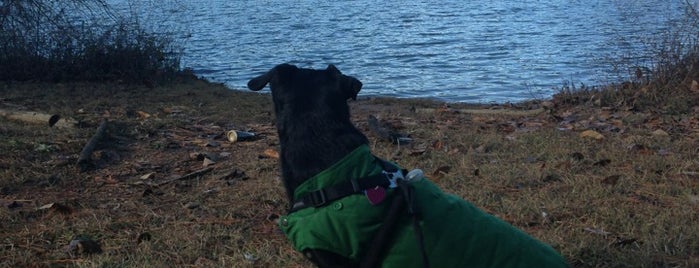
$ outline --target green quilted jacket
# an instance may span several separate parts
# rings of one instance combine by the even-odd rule
[[[534,239],[522,231],[455,196],[444,193],[426,178],[412,183],[421,215],[420,223],[430,266],[438,268],[445,267],[568,267],[566,261],[548,245]],[[360,194],[351,195],[318,208],[312,207],[299,210],[281,218],[279,222],[281,228],[298,252],[308,249],[321,249],[337,253],[359,262],[367,249],[374,235],[378,230],[391,202],[387,202],[398,191],[388,190],[386,200],[375,206],[370,204],[365,196]],[[360,178],[382,172],[382,165],[371,153],[367,145],[358,148],[329,168],[310,179],[296,189],[295,198],[299,198],[303,194],[323,188],[351,178]],[[422,258],[411,222],[406,212],[405,219],[400,220],[383,258],[382,267],[420,267]]]

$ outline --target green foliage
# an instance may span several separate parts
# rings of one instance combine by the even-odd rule
[[[115,81],[134,82],[151,81],[164,78],[178,73],[180,69],[180,49],[169,36],[150,33],[137,23],[137,19],[126,19],[113,13],[105,1],[72,1],[11,0],[0,2],[0,81]]]

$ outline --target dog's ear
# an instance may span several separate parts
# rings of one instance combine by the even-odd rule
[[[344,75],[342,75],[341,89],[348,99],[356,100],[356,98],[363,84],[357,79],[353,77]]]
[[[329,64],[327,68],[326,67],[326,71],[328,71],[333,72],[337,74],[341,74],[341,72],[336,68],[337,67],[332,64]]]
[[[342,74],[333,64],[329,64],[326,70],[332,72],[337,75],[340,80],[340,88],[345,97],[348,99],[356,100],[357,95],[361,89],[362,83],[357,79],[353,77]]]
[[[273,68],[267,72],[250,80],[247,85],[249,89],[254,91],[258,91],[264,88],[270,81],[275,74],[276,72],[276,68]]]
[[[264,74],[261,75],[252,79],[248,83],[248,88],[254,91],[258,91],[264,88],[268,83],[272,82],[272,87],[275,81],[279,79],[288,79],[289,75],[290,75],[299,68],[293,65],[284,63],[276,66]]]
[[[248,83],[247,85],[249,89],[254,91],[258,91],[262,89],[267,85],[274,75],[275,70],[274,68],[269,71],[261,75],[251,79]]]

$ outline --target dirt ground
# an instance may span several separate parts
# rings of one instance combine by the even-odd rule
[[[275,222],[285,212],[287,201],[279,176],[277,138],[270,95],[226,89],[220,85],[197,81],[182,81],[172,85],[150,87],[118,84],[42,84],[26,83],[4,84],[0,89],[0,205],[0,267],[306,267],[311,265],[290,247]],[[448,104],[430,100],[363,98],[350,103],[354,123],[369,137],[374,153],[408,168],[422,168],[436,184],[554,246],[574,267],[699,267],[699,157],[699,107],[687,114],[669,115],[596,105],[594,101],[574,106],[550,100],[520,104],[492,105]],[[369,129],[369,115],[413,140],[408,145],[395,145]],[[107,127],[83,171],[77,163],[81,151],[104,121]],[[61,116],[60,122],[51,128],[47,122],[29,122],[10,116],[18,111]],[[257,136],[250,140],[230,142],[225,133],[230,130],[251,131]]]

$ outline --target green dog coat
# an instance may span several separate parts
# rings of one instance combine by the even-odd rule
[[[522,231],[455,196],[444,193],[427,179],[411,182],[420,212],[420,224],[424,238],[424,246],[431,267],[568,267],[566,261],[551,247],[534,239]],[[386,201],[399,195],[398,191],[389,189],[385,201],[377,205],[371,205],[366,196],[359,194],[350,195],[320,207],[310,207],[301,209],[279,219],[280,227],[296,249],[302,252],[308,249],[320,249],[333,252],[351,259],[359,263],[374,235],[379,229],[391,203]],[[378,159],[372,155],[367,144],[359,147],[329,168],[303,183],[295,190],[294,198],[298,199],[305,194],[351,178],[360,178],[381,173],[383,168]],[[404,219],[400,219],[383,255],[382,267],[415,267],[421,264],[422,257],[407,211]]]

